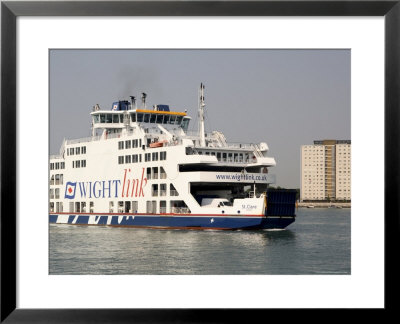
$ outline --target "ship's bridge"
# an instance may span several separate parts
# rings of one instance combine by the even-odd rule
[[[170,111],[168,105],[154,105],[153,110],[147,109],[129,109],[133,106],[129,102],[125,101],[114,102],[112,111],[101,110],[98,105],[95,106],[93,112],[91,112],[93,124],[94,128],[122,128],[134,123],[158,124],[176,126],[180,127],[186,131],[188,127],[191,118],[184,112],[178,112]]]

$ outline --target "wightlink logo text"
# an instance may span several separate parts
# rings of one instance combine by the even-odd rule
[[[145,170],[143,167],[141,177],[132,177],[133,173],[131,169],[124,169],[124,174],[122,182],[120,179],[96,181],[76,182],[67,182],[66,185],[64,199],[74,199],[80,195],[80,198],[103,198],[134,197],[145,197],[144,189],[147,184],[147,179],[144,175]]]

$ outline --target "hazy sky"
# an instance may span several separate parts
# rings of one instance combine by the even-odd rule
[[[135,95],[140,103],[140,92],[147,92],[147,107],[157,104],[169,104],[172,111],[182,111],[186,109],[192,118],[190,130],[197,129],[197,114],[198,88],[201,82],[205,84],[206,116],[206,131],[218,130],[223,132],[229,142],[257,143],[265,141],[270,147],[269,155],[276,159],[277,166],[270,171],[277,176],[277,185],[289,188],[298,188],[300,184],[300,146],[321,139],[350,139],[351,110],[350,105],[350,67],[351,55],[350,50],[50,50],[50,153],[58,153],[62,140],[90,136],[90,111],[97,102],[102,109],[111,109],[112,101],[128,99],[130,95]]]

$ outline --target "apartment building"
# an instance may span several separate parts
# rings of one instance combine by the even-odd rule
[[[301,201],[332,200],[330,201],[340,200],[351,201],[351,140],[318,140],[312,145],[305,145],[301,146],[301,186],[300,197]]]

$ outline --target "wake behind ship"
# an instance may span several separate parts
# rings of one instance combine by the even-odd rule
[[[268,146],[264,141],[258,144],[229,143],[220,131],[205,133],[204,120],[204,84],[199,88],[199,132],[189,132],[188,128],[191,118],[184,112],[171,111],[168,105],[155,105],[149,110],[146,105],[146,94],[142,92],[141,107],[137,107],[134,95],[131,100],[113,102],[111,110],[102,110],[97,104],[91,113],[92,123],[92,137],[63,141],[59,155],[50,156],[50,188],[49,219],[50,223],[64,224],[189,229],[216,229],[220,230],[285,228],[295,220],[295,204],[296,192],[292,190],[272,190],[267,187],[275,182],[275,176],[268,171],[276,165],[275,159],[267,156]]]

